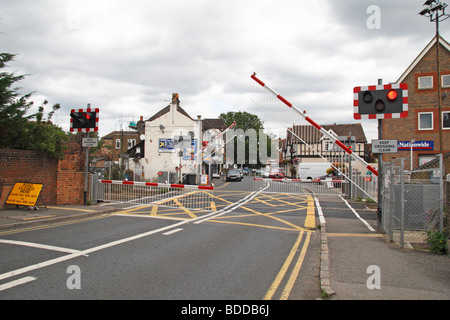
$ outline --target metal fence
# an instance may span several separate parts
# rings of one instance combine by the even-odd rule
[[[197,210],[210,210],[214,187],[210,186],[202,186],[175,184],[154,183],[144,182],[123,181],[109,180],[98,180],[97,201],[138,204],[148,204],[171,207],[176,207]]]
[[[425,236],[425,232],[429,230],[437,230],[442,231],[444,227],[444,200],[442,166],[442,157],[434,167],[412,171],[405,170],[405,159],[398,159],[399,163],[385,163],[383,167],[383,174],[384,180],[381,185],[382,207],[381,227],[389,236],[392,241],[397,242],[403,247],[407,242],[412,245],[424,243]]]
[[[343,193],[352,199],[356,199],[361,198],[366,199],[371,198],[376,203],[378,199],[378,177],[375,175],[364,175],[357,171],[354,171],[352,175],[349,176],[349,182],[344,186]]]
[[[253,190],[258,191],[265,188],[264,192],[283,193],[300,194],[333,195],[339,195],[343,194],[343,190],[347,188],[348,190],[348,182],[344,180],[328,179],[320,180],[322,179],[278,179],[258,178],[254,178],[253,183]]]

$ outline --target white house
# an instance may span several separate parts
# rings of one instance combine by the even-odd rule
[[[156,179],[165,172],[174,172],[179,168],[181,163],[182,168],[177,173],[177,177],[172,177],[171,183],[176,183],[175,179],[179,177],[179,173],[186,174],[194,170],[195,161],[188,161],[197,153],[198,147],[202,142],[197,140],[200,135],[200,121],[192,119],[184,109],[180,107],[180,103],[178,94],[174,93],[170,104],[145,121],[144,137],[144,153],[142,157],[134,161],[131,169],[142,173],[142,178],[149,181]],[[184,139],[184,143],[180,142]]]

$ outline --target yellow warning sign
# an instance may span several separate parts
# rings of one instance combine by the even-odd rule
[[[10,193],[6,202],[8,204],[12,204],[28,206],[35,206],[37,200],[39,196],[41,190],[43,186],[42,184],[20,183],[15,183],[13,188]]]

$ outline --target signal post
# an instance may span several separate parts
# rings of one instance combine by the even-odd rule
[[[382,120],[386,118],[406,118],[408,115],[408,87],[407,83],[393,84],[383,85],[380,78],[377,85],[355,87],[353,91],[354,93],[354,119],[358,120],[365,119],[378,119],[378,139],[382,141],[383,137],[382,127],[383,123]],[[378,205],[377,218],[378,228],[381,224],[382,203],[381,185],[384,178],[382,168],[383,164],[382,153],[378,153],[379,162],[378,191]]]
[[[86,132],[86,138],[84,138],[82,143],[85,148],[85,179],[83,196],[84,198],[84,205],[87,205],[88,179],[89,163],[89,147],[96,147],[97,143],[91,139],[94,138],[89,138],[89,134],[91,131],[98,132],[99,112],[99,108],[91,109],[89,103],[86,109],[72,109],[70,115],[71,118],[70,123],[70,132]]]

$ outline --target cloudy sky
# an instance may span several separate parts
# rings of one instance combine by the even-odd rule
[[[126,129],[129,120],[138,120],[141,115],[148,118],[168,104],[172,93],[179,93],[182,106],[192,117],[218,117],[221,112],[246,111],[258,115],[268,126],[275,110],[254,103],[251,99],[254,89],[249,78],[254,71],[264,81],[296,106],[307,111],[309,116],[319,124],[342,123],[354,123],[352,112],[353,86],[376,84],[378,78],[394,83],[435,34],[435,25],[417,13],[423,9],[424,0],[269,0],[167,0],[163,1],[145,0],[0,0],[0,40],[2,52],[17,53],[15,61],[10,63],[9,71],[29,75],[20,84],[23,93],[35,91],[33,98],[37,107],[44,98],[51,104],[60,103],[63,108],[55,114],[54,119],[64,130],[69,131],[69,114],[71,108],[85,108],[88,103],[100,109],[100,134],[104,135],[114,130]],[[376,137],[376,120],[362,121],[368,140]],[[440,24],[441,35],[450,41],[450,19]]]

